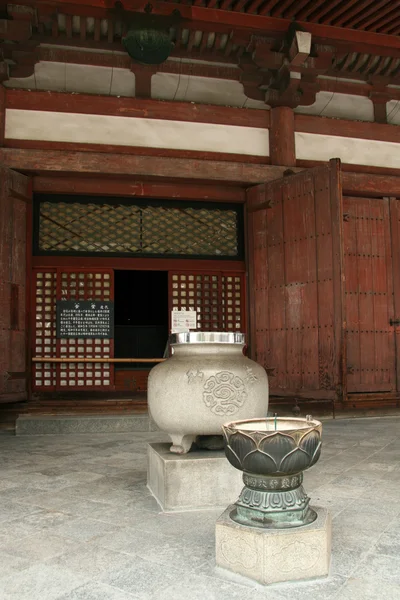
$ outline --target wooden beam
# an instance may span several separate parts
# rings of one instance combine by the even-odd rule
[[[234,29],[258,33],[262,32],[263,35],[272,34],[286,33],[288,28],[288,19],[263,16],[264,11],[273,3],[267,1],[258,15],[253,15],[235,11],[227,11],[186,4],[181,4],[159,0],[154,7],[154,14],[169,15],[175,10],[179,11],[183,19],[189,23],[191,28],[197,27],[201,30],[202,25],[226,27],[227,32]],[[394,36],[363,31],[345,29],[314,23],[298,21],[300,26],[318,39],[322,40],[326,43],[335,42],[344,42],[351,45],[357,51],[364,51],[386,56],[395,54],[400,57],[400,39]],[[63,5],[75,10],[74,14],[81,14],[86,11],[88,16],[100,16],[92,14],[94,9],[104,10],[104,16],[109,15],[109,2],[105,0],[87,0],[74,8],[68,0],[57,0],[57,2],[45,2],[58,7],[59,12],[63,12]],[[142,0],[124,0],[124,7],[126,11],[143,12],[147,2]]]
[[[31,37],[32,29],[30,22],[22,20],[21,21],[5,19],[0,19],[0,39],[5,40],[17,42],[24,41],[28,40]]]
[[[281,106],[283,107],[276,107],[271,109],[271,124],[269,141],[270,143],[270,158],[271,164],[292,166],[296,166],[295,146],[294,123],[294,113],[292,108]]]
[[[198,160],[207,161],[224,161],[237,163],[260,164],[269,164],[269,157],[253,155],[221,152],[167,148],[115,145],[67,142],[58,142],[35,140],[4,139],[4,148],[12,148],[28,150],[63,151],[72,152],[93,153],[142,156],[153,157],[161,157]]]
[[[111,268],[123,270],[141,270],[156,271],[177,270],[214,271],[245,272],[245,261],[197,259],[193,261],[188,259],[158,258],[117,257],[75,256],[34,256],[32,262],[32,266],[36,268],[54,267],[85,268]]]
[[[243,108],[237,108],[180,102],[173,102],[148,99],[124,98],[57,92],[48,92],[6,89],[6,108],[25,110],[34,110],[86,114],[108,115],[117,116],[208,123],[264,128],[269,128],[269,111]]]
[[[398,143],[400,144],[400,126],[394,125],[338,119],[299,114],[294,116],[295,122],[295,131],[300,132],[312,133],[322,135],[330,135],[347,137],[352,138],[367,139]]]
[[[400,176],[395,176],[377,175],[365,173],[343,172],[342,175],[342,181],[343,193],[350,195],[364,195],[378,197],[383,197],[387,196],[396,197],[400,197]]]
[[[98,175],[131,176],[164,178],[162,177],[195,180],[209,180],[248,184],[260,183],[281,178],[287,167],[222,161],[209,161],[203,160],[145,156],[83,152],[40,150],[25,150],[5,148],[0,150],[0,164],[19,171],[36,174],[52,173],[69,174],[74,173]],[[297,171],[302,169],[293,169]]]
[[[241,203],[245,203],[245,189],[236,186],[194,184],[178,183],[156,183],[126,180],[90,178],[68,177],[40,177],[33,177],[33,191],[37,193],[70,194],[134,197],[211,201]]]

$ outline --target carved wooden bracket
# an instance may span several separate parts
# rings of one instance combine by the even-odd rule
[[[252,36],[239,60],[239,65],[242,71],[241,82],[244,87],[244,91],[247,96],[254,99],[263,100],[272,107],[281,106],[288,106],[294,108],[300,105],[309,105],[314,103],[316,94],[319,90],[317,76],[328,71],[332,65],[334,47],[312,44],[311,34],[302,30],[297,24],[292,24],[284,38],[279,41],[271,38],[260,36]]]

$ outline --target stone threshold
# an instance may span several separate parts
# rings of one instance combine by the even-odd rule
[[[58,415],[30,414],[24,414],[17,417],[15,428],[15,435],[25,435],[68,434],[87,433],[120,433],[156,431],[157,427],[152,421],[148,414],[108,414],[67,415],[67,414]]]

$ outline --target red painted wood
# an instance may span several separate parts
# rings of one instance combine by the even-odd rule
[[[378,167],[341,163],[343,189],[346,194],[365,196],[380,197],[388,195],[399,196],[399,184],[400,180],[399,175],[399,169]],[[296,164],[298,168],[306,169],[326,164],[326,161],[313,161],[297,160]]]
[[[128,146],[101,144],[58,142],[34,140],[19,140],[5,139],[3,147],[10,148],[22,149],[82,152],[142,156],[167,157],[173,158],[186,159],[212,160],[253,164],[269,164],[269,157],[229,153],[211,152],[172,149],[152,148],[147,148],[139,146]]]
[[[172,2],[158,1],[154,13],[169,15],[174,9],[179,10],[183,18],[192,21],[192,26],[201,29],[202,24],[225,26],[228,30],[235,28],[266,33],[282,33],[287,31],[287,19],[245,14],[241,12],[225,11],[212,8],[207,8],[194,5],[176,4]],[[362,31],[342,29],[321,24],[300,21],[300,24],[316,38],[326,42],[335,40],[350,43],[362,51],[365,46],[378,47],[382,46],[390,49],[400,49],[400,42],[391,36]],[[92,0],[75,6],[66,0],[57,0],[60,12],[68,10],[69,14],[85,14],[94,16],[107,15],[108,4],[101,0]],[[127,10],[143,10],[144,3],[139,4],[134,0],[126,0],[123,7]],[[97,11],[94,15],[94,10],[104,10],[104,14]]]
[[[380,197],[387,196],[391,196],[400,197],[400,176],[396,176],[348,172],[343,172],[343,189],[346,194],[353,195],[357,194]],[[398,173],[398,170],[391,170],[392,173]]]
[[[27,277],[26,268],[26,214],[30,193],[29,178],[4,168],[0,168],[0,349],[0,398],[18,401],[27,397],[26,378],[9,379],[7,373],[26,373],[26,341],[27,333],[25,320],[26,310],[26,281]],[[11,304],[17,302],[17,306]]]
[[[245,291],[245,280],[244,273],[227,271],[202,271],[186,269],[181,271],[169,270],[169,311],[178,310],[192,310],[197,312],[197,328],[202,331],[229,331],[245,333],[246,329],[244,305]]]
[[[5,132],[5,120],[6,100],[6,92],[5,88],[1,83],[0,85],[0,146],[3,146],[4,142]]]
[[[271,121],[269,137],[270,149],[270,160],[271,164],[291,166],[296,166],[295,141],[295,119],[293,109],[288,107],[276,107],[271,109]]]
[[[52,177],[34,177],[33,182],[33,191],[40,193],[75,194],[92,195],[158,198],[173,199],[243,203],[245,202],[245,190],[237,186],[223,186],[198,184],[168,183],[151,183],[132,180],[125,181],[109,179],[74,178]]]
[[[399,127],[394,125],[335,119],[298,114],[295,117],[295,131],[302,132],[313,133],[323,135],[333,135],[353,138],[368,139],[400,143],[400,134]]]
[[[114,268],[120,270],[151,270],[163,271],[174,270],[178,271],[183,270],[212,272],[210,271],[239,272],[245,272],[245,263],[242,261],[234,261],[177,259],[163,258],[138,258],[116,257],[81,257],[51,256],[34,256],[32,259],[34,268],[74,267],[72,268]]]
[[[35,341],[33,352],[33,357],[64,358],[105,358],[114,356],[114,340],[92,339],[56,339],[56,301],[65,299],[114,301],[114,270],[94,267],[85,269],[68,266],[57,268],[36,268],[33,273],[35,294],[32,315],[32,327],[34,331]],[[42,392],[57,391],[64,392],[69,391],[100,390],[105,391],[114,389],[114,365],[110,363],[44,363],[34,362],[32,390]]]
[[[400,318],[400,279],[399,275],[400,271],[400,203],[398,199],[394,198],[389,198],[390,218],[391,240],[392,245],[391,250],[393,274],[393,289],[394,295],[393,318],[395,319]],[[395,338],[395,355],[396,377],[396,390],[400,392],[400,326],[394,326]]]
[[[10,108],[22,110],[34,110],[69,113],[91,114],[167,120],[197,122],[253,127],[269,128],[269,111],[179,102],[173,102],[134,98],[124,98],[55,92],[16,90],[6,89],[6,108]]]
[[[345,287],[347,326],[347,380],[348,392],[391,392],[396,390],[395,350],[394,327],[388,322],[394,316],[393,293],[392,250],[391,246],[389,208],[389,200],[344,197],[344,233]]]
[[[275,367],[275,375],[270,379],[271,395],[300,395],[312,398],[339,398],[340,392],[339,385],[341,381],[340,361],[343,339],[337,337],[336,323],[342,321],[340,305],[336,305],[334,298],[334,279],[340,275],[340,260],[339,269],[336,273],[333,264],[337,259],[334,239],[338,236],[340,245],[340,232],[337,228],[337,216],[341,199],[340,194],[339,164],[333,160],[329,166],[314,169],[248,190],[248,199],[253,238],[254,274],[250,289],[255,307],[252,326],[256,341],[255,356],[258,361],[266,361],[268,367]],[[271,208],[263,208],[267,199]]]
[[[264,181],[271,181],[281,176],[286,168],[278,166],[242,163],[231,161],[184,159],[169,157],[157,157],[87,152],[79,152],[2,148],[0,152],[0,160],[5,166],[35,174],[52,173],[58,173],[68,175],[75,173],[104,176],[105,175],[147,177],[160,177],[188,179],[193,181],[202,180],[211,180],[235,183],[254,184]]]

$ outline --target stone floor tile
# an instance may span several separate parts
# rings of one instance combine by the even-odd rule
[[[110,550],[91,543],[85,543],[81,545],[46,561],[46,564],[69,570],[82,577],[88,579],[97,579],[121,568],[128,568],[132,566],[134,558],[130,555]]]
[[[339,575],[332,575],[326,578],[309,581],[301,581],[288,583],[278,584],[272,588],[280,595],[280,597],[286,600],[308,600],[312,599],[325,600],[333,600],[348,579]]]
[[[382,582],[387,582],[398,586],[399,596],[400,598],[400,557],[389,556],[373,553],[369,553],[363,560],[359,566],[360,570],[359,573],[362,573],[363,578],[380,580]]]
[[[107,585],[96,582],[91,582],[77,588],[71,592],[67,594],[57,598],[57,600],[137,600],[137,597]]]
[[[254,597],[249,595],[249,588],[234,582],[213,577],[209,577],[204,575],[194,575],[190,574],[183,577],[169,586],[167,585],[160,588],[152,595],[148,598],[152,600],[189,600],[241,600]],[[264,596],[267,600],[274,597],[268,593]]]
[[[79,518],[66,521],[52,528],[52,533],[58,535],[79,541],[80,542],[92,541],[101,536],[106,535],[113,536],[118,533],[119,528],[113,524],[105,523],[105,522],[87,518]]]
[[[76,547],[78,542],[46,532],[41,532],[4,545],[3,550],[8,553],[26,559],[33,561],[31,562],[43,561],[49,558],[56,556]]]
[[[17,502],[8,501],[4,501],[0,493],[0,523],[7,522],[13,519],[20,518],[24,517],[26,515],[35,513],[40,512],[41,508],[37,506],[33,505],[27,505],[21,504]]]
[[[339,593],[335,596],[334,600],[376,600],[380,598],[387,600],[399,600],[400,596],[399,586],[395,584],[391,584],[386,582],[383,584],[379,578],[367,578],[354,576],[350,578],[346,584],[341,589]]]
[[[18,572],[30,567],[31,565],[30,560],[16,556],[0,550],[0,579],[4,577],[8,576],[12,574],[18,574]]]
[[[17,576],[13,575],[0,579],[1,600],[55,600],[64,594],[85,583],[85,581],[77,575],[72,572],[43,564],[37,564],[20,572]]]
[[[130,567],[122,567],[102,576],[99,582],[104,583],[135,596],[140,600],[149,600],[158,596],[153,596],[157,591],[177,583],[181,585],[184,577],[188,573],[182,568],[169,567],[163,569],[161,565],[136,557]],[[186,595],[186,600],[190,599],[190,595]],[[168,600],[175,600],[172,596]]]

